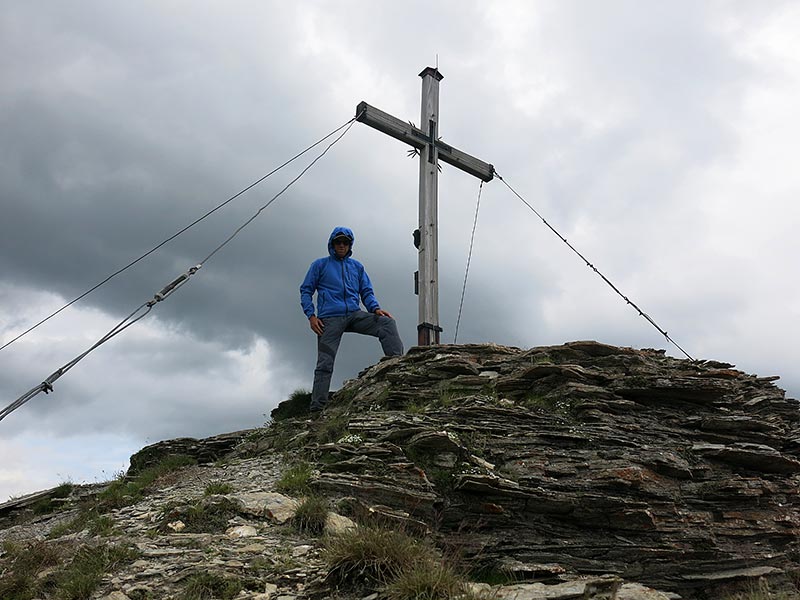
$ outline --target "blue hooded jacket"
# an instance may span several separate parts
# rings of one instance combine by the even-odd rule
[[[354,234],[348,227],[335,227],[330,235],[328,242],[329,256],[317,259],[311,265],[300,288],[301,306],[308,319],[316,313],[312,299],[315,292],[317,293],[316,315],[322,319],[327,317],[342,316],[361,310],[360,300],[368,312],[374,312],[380,308],[373,291],[372,285],[363,265],[351,257],[354,240]],[[337,258],[333,245],[333,238],[344,234],[351,239],[350,252],[342,259]]]

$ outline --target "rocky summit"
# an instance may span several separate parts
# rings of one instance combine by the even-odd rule
[[[675,359],[658,350],[636,350],[587,341],[526,350],[487,344],[414,347],[404,356],[384,359],[341,387],[322,415],[306,415],[307,396],[299,394],[276,409],[266,427],[199,440],[181,439],[152,444],[132,457],[129,474],[105,485],[61,487],[0,504],[0,594],[4,598],[63,597],[73,564],[90,549],[101,548],[108,558],[91,591],[73,597],[143,600],[150,598],[370,599],[441,598],[660,600],[678,599],[800,598],[800,405],[773,384],[777,377],[756,377],[719,362]],[[344,563],[336,539],[378,529],[402,533],[412,549],[423,543],[459,579],[449,588],[403,588],[397,572],[374,557]],[[309,499],[321,500],[325,508],[318,527],[309,526]],[[30,566],[20,557],[59,549],[45,566]],[[27,589],[36,595],[10,595],[9,589]],[[439,566],[425,562],[427,572],[440,573]]]

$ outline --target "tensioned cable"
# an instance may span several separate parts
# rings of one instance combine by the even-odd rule
[[[18,398],[0,412],[0,421],[41,392],[48,393],[53,390],[53,383],[94,350],[146,316],[158,302],[161,302],[183,285],[213,256],[232,240],[243,229],[248,225],[290,187],[296,182],[338,142],[349,130],[358,117],[355,117],[345,124],[343,132],[337,137],[310,163],[293,179],[222,243],[197,265],[192,267],[187,271],[168,284],[150,300],[138,307],[87,350],[55,371],[42,382]],[[142,315],[135,315],[146,308]]]
[[[667,332],[658,325],[649,315],[644,312],[633,302],[627,297],[603,274],[591,263],[563,236],[552,226],[548,223],[546,219],[514,189],[495,171],[494,175],[520,200],[557,236],[576,254],[621,297],[643,317],[661,333],[664,337],[684,354],[689,360],[694,360],[682,347],[669,336]]]
[[[123,331],[144,317],[149,313],[156,301],[154,300],[143,304],[138,307],[129,315],[119,323],[87,350],[55,371],[41,383],[24,394],[0,412],[0,420],[1,420],[41,392],[48,393],[53,390],[53,383],[73,367],[93,350]],[[133,317],[145,307],[146,311],[134,319]]]
[[[483,184],[483,180],[481,180],[478,195],[472,231],[470,241],[467,263],[459,308],[453,343],[456,344],[464,301],[466,288],[472,253],[480,203]]]
[[[244,229],[248,225],[260,215],[262,211],[268,207],[292,185],[299,179],[319,160],[327,153],[330,148],[334,145],[349,131],[353,124],[361,114],[359,114],[348,122],[343,132],[326,147],[324,151],[320,154],[293,179],[271,199],[264,205],[251,217],[239,227],[224,241],[218,246],[204,259],[198,264],[201,266],[217,253]]]
[[[223,202],[210,210],[151,249],[104,279],[80,295],[34,325],[1,346],[0,351],[7,347],[88,295],[106,283],[153,253],[195,225],[199,223],[237,198],[259,184],[309,151],[354,122],[355,117],[326,135],[262,177],[252,183]]]

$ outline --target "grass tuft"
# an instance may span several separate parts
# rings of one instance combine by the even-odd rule
[[[324,529],[329,511],[327,499],[315,496],[310,496],[303,501],[298,507],[292,520],[293,525],[300,531],[315,534],[320,534]]]
[[[230,519],[238,514],[237,507],[233,501],[227,498],[212,499],[202,500],[196,504],[186,505],[169,504],[163,508],[161,520],[160,531],[169,532],[168,523],[180,520],[185,526],[184,533],[218,533],[223,532],[228,528]]]
[[[472,592],[466,580],[452,562],[443,562],[439,553],[433,545],[398,531],[378,528],[363,527],[329,538],[323,555],[329,566],[328,578],[339,583],[358,585],[368,582],[382,587],[382,596],[388,600],[479,600],[484,596]]]
[[[309,390],[300,388],[291,393],[288,399],[280,403],[276,408],[271,411],[270,416],[273,421],[278,421],[303,416],[309,413],[309,409],[311,398],[311,393]]]
[[[276,485],[276,489],[281,493],[294,494],[303,494],[309,492],[309,486],[313,471],[312,466],[304,460],[296,463],[283,472]]]
[[[243,587],[241,582],[237,579],[223,577],[212,573],[203,572],[191,576],[187,579],[187,583],[181,596],[179,596],[180,600],[210,600],[214,599],[227,600],[231,600],[239,594]]]
[[[427,404],[421,402],[417,400],[415,400],[407,403],[405,407],[405,411],[410,414],[416,414],[414,415],[424,414],[427,409]]]
[[[45,572],[61,564],[63,557],[63,551],[60,546],[40,541],[36,541],[25,544],[7,542],[3,544],[3,557],[0,561],[0,598],[18,600],[31,600],[45,595],[55,587],[54,578]]]
[[[56,505],[53,503],[51,498],[42,498],[34,503],[32,506],[32,510],[35,515],[43,515],[48,514],[56,510]]]
[[[47,535],[47,539],[56,539],[68,534],[75,533],[88,529],[90,534],[96,536],[106,536],[112,534],[114,522],[110,516],[101,515],[97,502],[86,502],[81,505],[76,516],[69,520],[58,524],[51,529]]]
[[[107,515],[97,515],[88,522],[88,529],[90,534],[94,536],[110,536],[114,531],[114,522],[113,518]]]
[[[96,546],[85,546],[79,549],[73,560],[59,576],[58,596],[60,600],[85,600],[89,598],[98,586],[104,575],[136,560],[140,555],[138,551],[128,546],[103,544]]]
[[[326,410],[325,418],[320,423],[315,435],[317,442],[323,444],[335,442],[349,433],[347,429],[349,422],[349,415],[339,407]]]
[[[190,456],[182,455],[169,455],[158,464],[145,469],[136,476],[129,479],[123,474],[119,475],[98,497],[102,506],[107,509],[119,508],[130,505],[142,498],[147,490],[162,476],[188,466],[196,464],[196,460]]]
[[[530,410],[536,410],[548,413],[567,420],[571,420],[575,418],[575,410],[573,399],[547,395],[548,396],[533,393],[529,393],[521,402],[522,406]]]
[[[61,600],[87,600],[96,589],[104,575],[139,557],[138,551],[126,546],[99,545],[83,546],[76,551],[70,562],[66,561],[70,546],[45,542],[33,542],[25,545],[8,544],[4,546],[5,554],[0,565],[0,597],[4,600],[32,600],[36,598],[57,598]]]
[[[724,600],[797,600],[800,589],[796,586],[789,586],[796,588],[793,590],[773,590],[769,582],[764,579],[748,583],[744,590],[724,597]]]
[[[222,482],[211,482],[206,486],[204,493],[205,496],[218,495],[222,495],[229,494],[233,492],[233,488],[230,484]]]
[[[347,531],[328,540],[324,555],[329,567],[329,577],[342,582],[355,581],[366,578],[381,583],[390,580],[392,576],[410,568],[416,563],[430,561],[435,555],[435,550],[430,546],[412,538],[404,533],[382,529],[365,527]]]
[[[394,577],[384,588],[384,592],[388,600],[447,600],[451,599],[470,600],[476,597],[469,590],[464,580],[453,566],[431,561],[425,561],[414,564],[398,573]]]
[[[55,488],[51,494],[51,497],[61,499],[69,497],[74,489],[74,484],[68,481],[65,481]]]

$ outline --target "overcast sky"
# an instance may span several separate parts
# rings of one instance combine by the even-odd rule
[[[695,358],[722,360],[762,376],[777,375],[792,398],[800,392],[797,258],[800,250],[800,119],[800,4],[793,2],[518,1],[112,2],[52,3],[10,0],[0,14],[0,345],[7,341],[352,117],[360,100],[419,125],[421,70],[437,63],[442,74],[439,131],[445,141],[492,164],[546,219]],[[299,306],[298,287],[311,260],[326,255],[326,240],[333,226],[348,225],[357,234],[353,254],[367,266],[381,305],[396,316],[406,348],[416,341],[417,307],[412,281],[418,263],[410,232],[417,227],[418,159],[406,157],[407,146],[358,122],[313,168],[168,300],[56,381],[54,394],[41,394],[0,423],[0,500],[61,483],[110,479],[143,444],[180,436],[198,437],[262,425],[271,409],[297,387],[311,387],[316,341]],[[484,186],[458,342],[492,342],[526,348],[581,339],[680,353],[597,277],[498,180]],[[310,153],[0,353],[0,405],[5,406],[85,349],[155,292],[205,256],[314,158]],[[440,312],[444,342],[453,341],[479,181],[444,164],[440,178]],[[381,356],[377,340],[350,335],[343,340],[334,377],[336,387]]]

